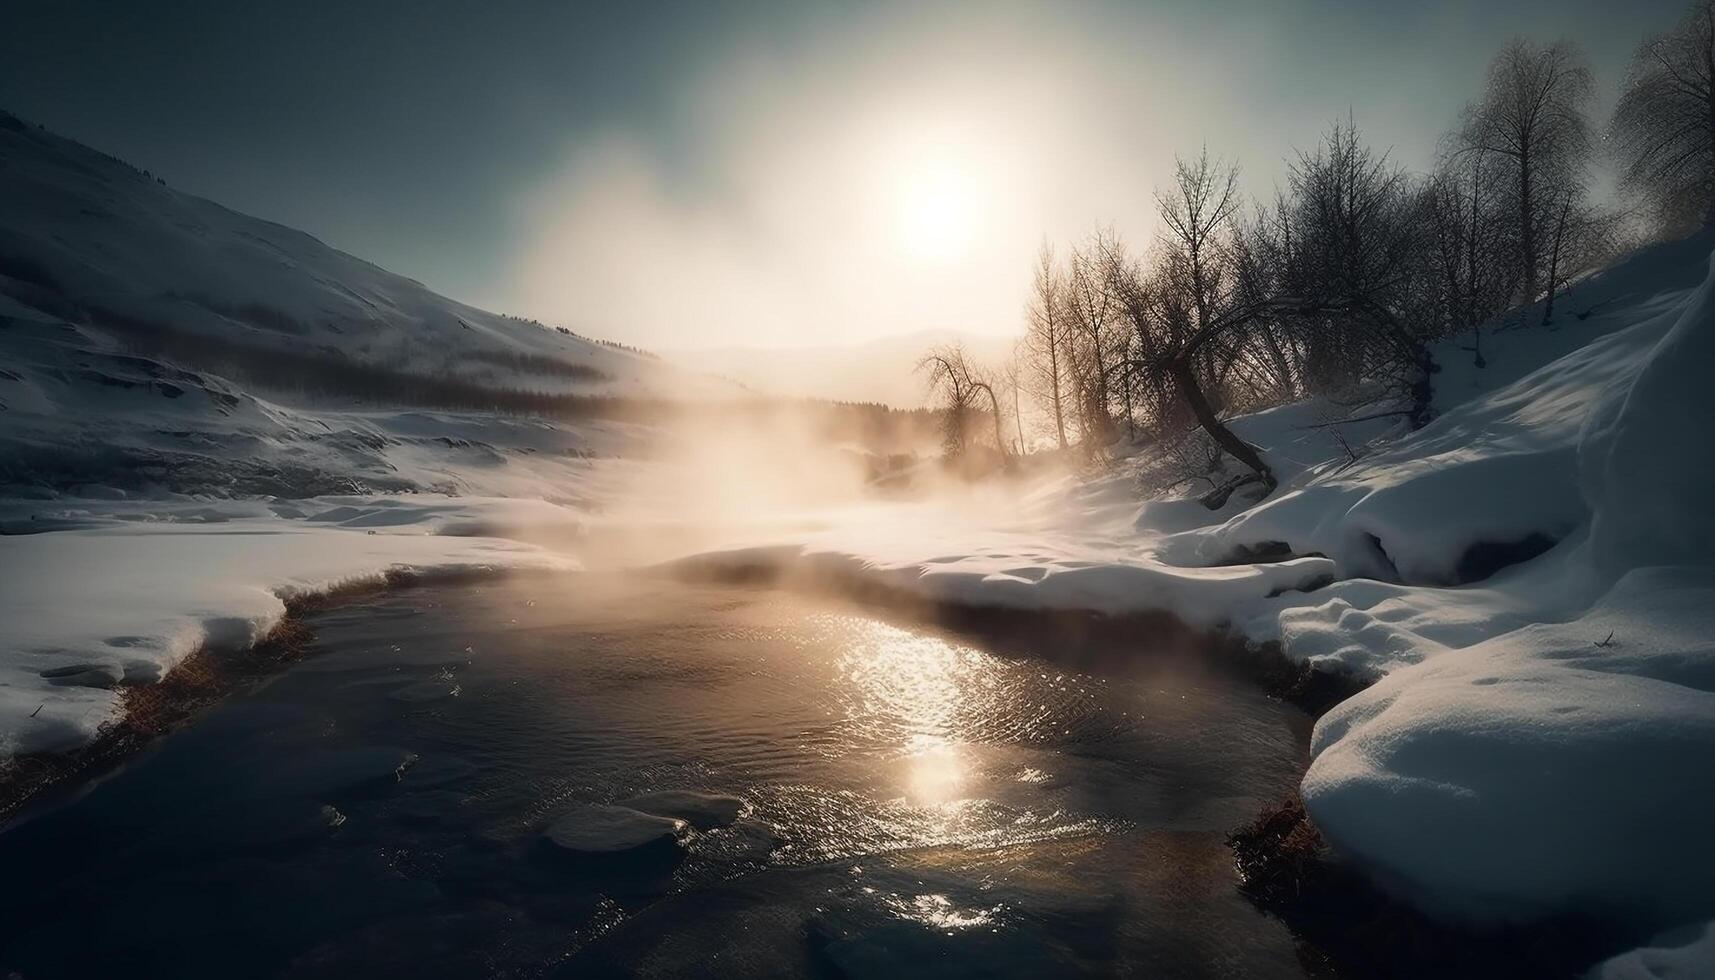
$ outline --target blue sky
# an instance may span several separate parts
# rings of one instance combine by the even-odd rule
[[[249,3],[4,0],[9,29],[0,34],[0,106],[161,174],[175,186],[298,228],[464,300],[650,346],[823,344],[924,328],[1015,331],[1029,255],[1044,236],[1063,241],[1108,221],[1139,243],[1151,235],[1151,192],[1178,151],[1209,150],[1240,161],[1251,193],[1269,194],[1287,154],[1347,112],[1408,167],[1428,166],[1438,137],[1478,89],[1487,58],[1511,35],[1578,41],[1597,68],[1603,112],[1632,49],[1680,15],[1676,2],[1357,3],[1352,0],[1037,4],[884,2],[579,4],[535,2]]]

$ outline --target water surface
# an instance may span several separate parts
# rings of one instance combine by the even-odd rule
[[[1301,770],[1307,719],[1202,662],[1137,648],[1093,650],[1075,639],[1004,643],[886,619],[834,601],[772,591],[634,577],[580,576],[397,592],[311,617],[315,656],[263,686],[234,697],[83,796],[0,833],[0,966],[25,976],[372,976],[389,969],[414,977],[658,975],[1007,976],[1084,973],[1173,977],[1299,977],[1291,935],[1238,896],[1223,835],[1290,790]],[[688,836],[681,852],[568,863],[541,842],[544,827],[574,808],[664,789],[694,789],[742,799],[737,822]]]

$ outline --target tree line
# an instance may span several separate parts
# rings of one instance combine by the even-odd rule
[[[1171,180],[1156,193],[1159,234],[1141,250],[1104,228],[1065,250],[1044,244],[1033,267],[1024,336],[1010,365],[983,371],[956,347],[933,350],[921,365],[943,398],[947,453],[966,453],[988,434],[973,418],[993,414],[993,447],[1003,457],[1026,449],[1024,401],[1035,431],[1059,450],[1099,461],[1124,440],[1168,440],[1197,428],[1241,470],[1206,499],[1214,507],[1247,483],[1271,491],[1276,479],[1265,459],[1223,422],[1233,415],[1317,395],[1366,403],[1390,399],[1415,427],[1430,418],[1431,343],[1465,332],[1480,367],[1484,324],[1552,323],[1558,296],[1575,277],[1604,263],[1639,235],[1678,236],[1715,220],[1715,0],[1698,0],[1679,24],[1638,48],[1606,127],[1593,118],[1594,78],[1585,55],[1575,44],[1512,40],[1491,61],[1482,88],[1444,135],[1430,173],[1413,173],[1368,143],[1352,118],[1334,123],[1311,148],[1294,153],[1272,201],[1247,203],[1240,192],[1238,167],[1207,152],[1177,158]],[[1594,164],[1605,149],[1620,177],[1617,198],[1600,202],[1592,188]]]

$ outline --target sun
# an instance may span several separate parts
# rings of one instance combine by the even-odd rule
[[[897,203],[897,234],[905,252],[917,261],[948,262],[962,257],[972,244],[980,217],[980,207],[972,175],[947,161],[925,161],[902,175]]]

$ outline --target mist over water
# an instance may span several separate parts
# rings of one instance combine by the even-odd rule
[[[942,462],[938,421],[927,413],[895,413],[857,425],[848,420],[831,424],[824,409],[783,401],[757,401],[740,412],[713,408],[700,418],[694,408],[651,431],[630,458],[604,462],[602,503],[573,534],[513,530],[509,534],[574,553],[586,565],[608,567],[648,564],[720,549],[800,543],[824,532],[860,532],[872,543],[909,539],[927,526],[979,529],[1011,526],[1034,516],[1029,497],[1069,473],[1060,461],[1035,459],[1027,471],[970,480]]]

